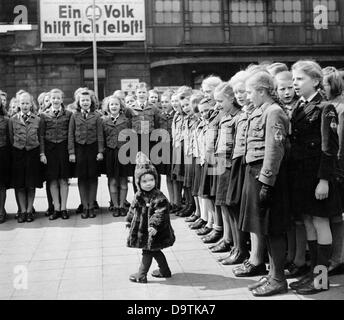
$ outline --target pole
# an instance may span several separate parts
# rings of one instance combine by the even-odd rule
[[[94,81],[94,91],[97,98],[98,100],[98,80],[97,61],[97,51],[96,32],[96,26],[95,11],[96,7],[95,4],[95,0],[93,0],[93,18],[92,22],[93,34],[93,63]]]

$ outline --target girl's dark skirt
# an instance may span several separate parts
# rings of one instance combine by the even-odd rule
[[[162,163],[160,163],[156,165],[157,171],[161,174],[169,176],[171,176],[173,151],[172,142],[173,141],[166,143],[162,143],[162,148],[159,152],[159,158],[162,159]]]
[[[246,166],[244,162],[244,157],[237,157],[232,161],[232,165],[229,179],[228,188],[226,196],[226,204],[231,207],[235,209],[234,212],[238,212],[240,205],[245,175],[245,168]]]
[[[193,160],[195,164],[194,171],[193,181],[192,186],[192,196],[194,196],[194,197],[199,195],[199,191],[201,176],[201,170],[202,168],[200,164],[199,163],[199,159],[194,158]]]
[[[69,160],[68,147],[67,140],[60,143],[53,143],[45,140],[45,152],[47,159],[47,164],[45,167],[45,177],[47,181],[51,181],[61,179],[67,179],[72,176],[71,172],[71,168]]]
[[[318,169],[320,165],[320,159],[315,159],[311,165],[302,161],[293,163],[289,163],[289,174],[288,174],[291,208],[295,220],[303,220],[303,215],[307,215],[321,217],[330,217],[340,215],[342,211],[341,197],[338,182],[333,178],[329,180],[329,194],[327,199],[321,200],[317,200],[315,197],[315,191],[319,181],[317,174]]]
[[[184,182],[184,153],[183,142],[181,145],[177,147],[173,147],[172,162],[171,175],[171,179],[174,180],[181,182]]]
[[[192,187],[192,183],[194,172],[194,168],[193,157],[191,156],[185,156],[184,160],[184,169],[185,167],[184,178],[183,187],[187,188],[191,188]]]
[[[11,186],[16,189],[27,188],[42,188],[43,176],[43,166],[40,160],[40,147],[38,147],[28,151],[24,149],[20,149],[13,147],[12,152],[12,165]]]
[[[229,185],[229,181],[231,172],[231,168],[225,168],[225,172],[221,175],[217,177],[217,187],[216,194],[215,205],[222,206],[226,205],[226,198],[227,192]]]
[[[98,152],[98,144],[96,141],[95,143],[82,145],[77,143],[75,144],[76,156],[76,167],[75,165],[76,173],[76,177],[80,179],[93,179],[99,177],[99,165],[97,160],[96,160]]]
[[[11,172],[11,155],[10,148],[7,146],[3,146],[5,147],[0,147],[0,188],[9,188],[10,184]]]
[[[286,233],[290,227],[291,221],[289,206],[288,189],[286,185],[287,177],[284,164],[282,163],[275,185],[273,188],[273,198],[271,206],[267,209],[261,209],[260,207],[259,194],[262,184],[257,178],[259,176],[262,166],[262,160],[254,163],[249,164],[246,166],[244,183],[242,193],[239,222],[239,228],[245,232],[250,232],[263,235],[280,235]]]
[[[131,173],[129,164],[122,164],[120,161],[118,156],[119,150],[118,148],[107,148],[106,151],[105,158],[106,170],[106,174],[108,178],[114,178],[118,181],[120,177],[128,177]]]
[[[209,198],[211,195],[211,182],[210,177],[208,173],[208,164],[206,161],[201,167],[201,172],[199,190],[199,196],[203,198]]]

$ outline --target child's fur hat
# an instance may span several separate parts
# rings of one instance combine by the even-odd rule
[[[150,174],[154,176],[157,186],[158,180],[158,175],[155,167],[151,162],[147,156],[147,155],[140,151],[140,152],[137,153],[136,157],[135,178],[135,182],[138,189],[139,190],[141,190],[140,185],[140,181],[141,177],[145,174]]]

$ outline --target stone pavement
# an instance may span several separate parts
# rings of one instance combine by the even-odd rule
[[[177,240],[173,247],[164,250],[174,277],[168,279],[155,279],[149,275],[147,284],[132,283],[127,279],[130,274],[136,272],[140,261],[140,250],[126,248],[125,244],[127,233],[123,217],[115,218],[107,211],[109,197],[105,178],[101,177],[99,185],[98,202],[102,208],[96,218],[84,220],[72,213],[70,220],[49,221],[43,214],[47,206],[43,188],[37,191],[35,205],[38,215],[33,223],[18,224],[14,218],[16,207],[12,190],[8,191],[7,210],[10,214],[9,220],[0,226],[0,299],[76,299],[175,300],[248,300],[255,299],[247,289],[247,285],[259,278],[234,278],[231,266],[223,266],[216,261],[217,254],[212,254],[193,231],[189,229],[183,218],[171,217]],[[328,292],[308,297],[299,296],[290,291],[286,294],[267,298],[271,300],[334,299],[344,299],[344,276],[331,277],[331,288]],[[79,203],[79,198],[75,180],[71,180],[68,208],[75,209]],[[130,185],[128,199],[132,199],[133,193]],[[151,270],[155,269],[156,265],[154,261]],[[166,195],[165,183],[162,188]]]

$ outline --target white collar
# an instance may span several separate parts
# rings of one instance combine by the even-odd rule
[[[307,99],[306,99],[303,97],[301,97],[301,99],[304,103],[306,100],[307,102],[311,102],[315,97],[318,93],[318,91],[316,91],[316,92]]]
[[[54,113],[56,111],[61,112],[62,108],[61,106],[57,109],[54,109],[52,106],[51,109]]]
[[[26,114],[28,118],[29,116],[30,118],[31,112],[30,111]],[[24,115],[24,114],[21,110],[20,115],[22,118]]]

